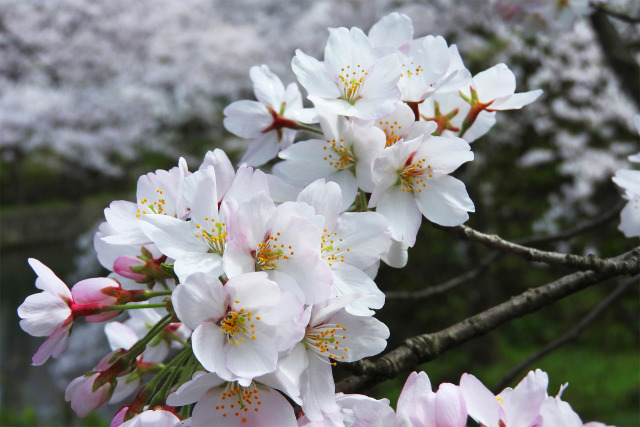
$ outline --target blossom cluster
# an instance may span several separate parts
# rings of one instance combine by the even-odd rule
[[[548,398],[546,373],[532,373],[515,389],[493,397],[473,376],[463,376],[460,386],[444,385],[434,394],[425,373],[410,376],[395,413],[383,402],[359,396],[336,395],[331,366],[382,353],[390,330],[373,316],[386,300],[374,281],[381,261],[395,268],[404,266],[423,219],[445,227],[463,224],[475,209],[463,182],[449,175],[474,158],[469,144],[491,129],[497,111],[521,108],[537,99],[542,91],[515,93],[515,76],[503,63],[471,76],[456,47],[439,36],[414,37],[409,17],[394,13],[379,20],[366,35],[360,28],[331,28],[322,61],[297,50],[291,66],[314,108],[305,108],[297,84],[286,85],[264,65],[250,69],[256,100],[236,101],[225,109],[224,125],[230,132],[252,141],[237,170],[222,149],[211,150],[194,170],[182,158],[176,167],[143,175],[138,179],[136,201],[112,201],[93,241],[100,263],[112,273],[108,277],[83,280],[70,289],[38,260],[30,259],[41,293],[28,297],[18,310],[22,328],[31,335],[48,337],[32,360],[37,366],[63,353],[75,320],[82,316],[89,322],[107,322],[125,310],[131,313],[129,320],[108,322],[104,328],[113,350],[93,370],[70,383],[64,396],[81,417],[109,402],[120,402],[135,394],[116,415],[111,425],[465,425],[467,414],[488,427],[528,417],[527,426],[558,417],[579,418],[557,398]],[[253,168],[279,157],[270,174]],[[316,134],[316,138],[296,142],[299,131]],[[304,415],[297,419],[291,401],[300,407]],[[540,404],[522,406],[523,399],[533,399]],[[142,384],[149,373],[154,379]]]

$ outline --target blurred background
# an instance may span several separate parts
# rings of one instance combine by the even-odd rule
[[[622,198],[611,178],[617,170],[632,167],[625,157],[640,150],[634,118],[639,112],[640,24],[629,17],[640,17],[640,4],[633,0],[611,0],[603,6],[620,16],[573,6],[581,2],[476,0],[391,1],[387,0],[178,0],[0,0],[0,425],[107,425],[117,408],[107,408],[80,421],[63,400],[67,382],[91,368],[108,350],[101,326],[78,323],[66,353],[40,367],[30,367],[31,357],[42,341],[19,330],[16,308],[34,291],[34,274],[25,262],[29,256],[41,260],[69,284],[103,273],[93,253],[92,237],[110,200],[135,200],[135,185],[139,174],[175,166],[180,155],[196,168],[205,152],[219,146],[237,161],[248,144],[224,131],[221,110],[233,100],[253,98],[248,68],[264,63],[286,83],[295,81],[289,65],[296,48],[321,59],[329,27],[357,26],[367,31],[373,23],[392,11],[404,12],[414,20],[415,36],[442,34],[450,45],[456,43],[472,75],[503,61],[516,73],[518,92],[542,88],[546,92],[538,101],[520,111],[499,112],[495,128],[471,145],[477,159],[458,171],[477,207],[467,225],[511,240],[557,233],[602,217],[597,226],[573,238],[537,246],[543,249],[612,256],[637,246],[639,239],[626,239],[617,229]],[[390,298],[377,316],[391,328],[390,350],[412,335],[436,331],[572,271],[530,263],[508,254],[485,263],[489,250],[424,223],[406,269],[382,268],[376,281],[385,292],[416,291],[434,287],[471,269],[478,272],[452,289],[423,297]],[[563,382],[571,383],[563,396],[583,418],[623,426],[640,426],[640,317],[638,285],[633,284],[575,339],[523,370],[506,385],[514,386],[530,369],[538,367],[550,373],[550,394],[555,394]],[[489,388],[500,386],[506,371],[574,327],[619,283],[612,279],[513,322],[421,366],[435,385],[445,381],[457,383],[463,371],[477,375]],[[389,397],[394,406],[406,374],[371,389],[374,397]],[[610,60],[617,54],[627,59],[627,68]]]

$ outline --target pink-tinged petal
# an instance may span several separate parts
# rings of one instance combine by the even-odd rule
[[[334,219],[342,212],[341,206],[342,202],[342,195],[340,187],[336,182],[328,182],[323,179],[318,179],[310,184],[298,194],[297,201],[306,203],[315,209],[315,213],[324,217],[326,221],[324,227],[333,230],[333,226],[327,226],[334,223]]]
[[[296,55],[292,60],[292,69],[299,81],[310,95],[317,95],[328,98],[340,98],[341,94],[337,85],[329,74],[325,65],[309,55],[304,54],[301,50],[297,49]]]
[[[48,336],[71,316],[71,310],[68,304],[59,297],[46,292],[42,292],[28,296],[22,304],[18,307],[17,313],[21,317],[20,326],[24,331],[33,336]]]
[[[387,342],[390,332],[386,325],[373,317],[365,316],[355,316],[343,310],[342,310],[331,316],[331,324],[339,324],[342,328],[342,332],[338,331],[337,334],[343,334],[344,338],[340,341],[340,345],[344,345],[348,350],[344,351],[345,358],[338,360],[349,362],[358,360],[378,354],[386,348]],[[339,350],[335,350],[337,354],[342,354]]]
[[[105,332],[111,349],[116,350],[121,348],[128,349],[134,345],[139,339],[138,335],[136,333],[131,327],[119,322],[111,322],[105,325]]]
[[[615,175],[612,179],[614,183],[626,190],[628,192],[636,195],[640,195],[640,171],[632,170],[618,170]]]
[[[329,29],[330,33],[325,49],[324,55],[325,63],[331,71],[339,74],[343,67],[359,65],[365,69],[377,59],[369,40],[362,30],[356,27],[349,29],[341,27]]]
[[[358,298],[345,307],[348,312],[355,315],[364,316],[374,315],[374,312],[370,309],[379,309],[384,305],[385,299],[385,295],[378,288],[374,281],[363,271],[351,265],[343,263],[339,263],[332,267],[332,271],[334,280],[333,285],[337,288],[341,295],[353,295]]]
[[[502,406],[505,412],[508,425],[516,427],[528,427],[535,424],[535,420],[538,416],[540,411],[540,407],[547,395],[548,381],[548,375],[539,369],[535,371],[530,371],[526,377],[509,393],[504,396],[500,395],[503,399]]]
[[[269,127],[273,122],[273,117],[264,104],[255,101],[245,100],[241,100],[233,103],[226,107],[223,112],[225,116],[223,123],[226,129],[230,132],[242,138],[253,138],[258,136],[261,132]]]
[[[227,306],[227,293],[218,279],[209,275],[201,273],[194,273],[188,277],[185,282],[177,286],[172,295],[172,303],[178,318],[190,328],[194,329],[203,322],[209,321],[216,322],[225,315]]]
[[[324,159],[327,155],[326,145],[325,141],[313,139],[296,143],[279,153],[279,157],[286,161],[277,163],[273,169],[273,173],[278,176],[283,177],[293,182],[302,185],[308,184],[318,179],[329,177],[336,172],[336,168]]]
[[[358,213],[350,212],[346,212],[339,217],[339,225],[336,231],[342,240],[341,244],[343,248],[350,248],[347,252],[342,253],[345,262],[361,269],[365,269],[379,261],[381,255],[385,253],[390,243],[390,236],[387,230],[388,226],[388,220],[382,215],[375,212],[362,212]]]
[[[500,405],[496,397],[474,376],[466,373],[462,375],[460,382],[460,390],[464,398],[469,416],[479,423],[489,427],[497,427],[500,419]]]
[[[328,177],[329,180],[338,184],[341,190],[342,199],[341,210],[344,211],[348,210],[358,194],[358,187],[356,179],[352,171],[348,169],[344,169]]]
[[[251,248],[247,245],[246,237],[242,236],[236,236],[235,238],[227,243],[225,247],[225,251],[223,257],[223,263],[224,271],[229,278],[230,278],[243,273],[247,273],[255,271],[255,260],[253,256],[251,256]]]
[[[252,199],[258,196],[268,196],[268,192],[269,188],[268,181],[266,174],[260,170],[255,170],[249,167],[240,167],[237,172],[234,181],[227,191],[225,198],[234,198],[239,204]]]
[[[516,85],[515,77],[512,71],[504,64],[500,63],[486,70],[479,73],[473,77],[473,83],[478,94],[479,101],[482,103],[487,103],[499,98],[510,96],[515,93]]]
[[[225,343],[224,350],[226,357],[226,364],[229,371],[238,376],[244,378],[252,378],[272,372],[276,369],[277,364],[278,354],[273,337],[256,330],[255,336],[255,340],[251,339],[247,339],[243,342],[237,344]]]
[[[209,166],[193,173],[184,179],[182,186],[182,192],[184,200],[190,208],[192,220],[195,219],[199,221],[207,217],[211,217],[218,218],[218,203],[221,198],[217,191],[216,175],[214,166]]]
[[[224,348],[227,341],[226,337],[218,325],[211,322],[204,322],[193,331],[192,338],[193,353],[204,368],[211,372],[217,372],[223,375],[228,374],[227,364],[227,360]]]
[[[419,398],[422,395],[432,392],[432,387],[428,375],[424,372],[412,372],[408,377],[405,383],[398,399],[397,406],[398,413],[403,412],[410,413],[415,403]]]
[[[256,99],[262,103],[270,106],[278,111],[284,99],[284,87],[281,81],[276,75],[272,73],[266,65],[262,65],[260,66],[253,66],[250,70],[250,77],[253,83]]]
[[[174,264],[174,271],[181,281],[185,281],[189,275],[198,272],[204,273],[216,277],[220,276],[223,272],[223,265],[222,258],[219,254],[213,253],[191,253],[177,259]]]
[[[224,151],[220,149],[215,149],[215,150],[207,152],[199,169],[205,169],[213,165],[216,174],[217,196],[221,199],[228,189],[235,178],[235,171],[229,159]]]
[[[479,114],[473,124],[465,134],[464,133],[463,139],[470,143],[474,141],[487,133],[496,122],[496,113],[483,110]]]
[[[183,221],[179,219],[162,215],[144,215],[139,223],[141,229],[160,249],[162,253],[172,258],[177,259],[182,257],[190,253],[198,252],[203,253],[207,252],[209,248],[205,242],[195,237],[197,233],[191,221]]]
[[[541,88],[537,90],[514,94],[502,100],[496,100],[489,108],[490,111],[497,110],[512,110],[519,109],[535,101],[542,95],[543,91]]]
[[[65,297],[70,300],[72,299],[71,293],[66,284],[53,273],[54,272],[38,260],[33,258],[29,258],[28,262],[38,277],[35,284],[36,287],[51,294]]]
[[[278,134],[274,131],[270,131],[266,133],[261,133],[252,140],[247,150],[241,159],[239,164],[244,164],[255,167],[260,166],[275,158],[278,154],[280,148],[279,145]]]
[[[444,383],[440,385],[435,397],[435,418],[437,427],[466,427],[467,415],[466,405],[463,396],[458,386],[448,383]]]
[[[120,427],[145,427],[149,426],[158,427],[177,427],[182,425],[181,420],[173,412],[157,409],[159,410],[147,410],[137,415],[133,418],[123,423]]]
[[[251,273],[241,274],[233,277],[226,282],[225,286],[230,298],[232,307],[243,308],[250,310],[256,308],[269,307],[275,305],[278,301],[280,297],[280,290],[275,282],[268,279],[267,273],[263,272],[249,272]]]
[[[576,414],[568,403],[564,402],[559,398],[547,396],[540,408],[540,413],[542,420],[540,427],[554,427],[558,426],[565,427],[583,427],[582,419]],[[606,427],[603,425],[595,422],[593,427]],[[587,424],[583,425],[586,427]]]
[[[194,408],[191,420],[191,427],[206,427],[227,425],[231,426],[280,427],[297,427],[295,415],[292,407],[283,395],[276,391],[258,384],[252,402],[246,405],[247,411],[238,411],[229,407],[221,408],[221,402],[235,403],[239,407],[240,403],[228,399],[221,401],[223,389],[220,387],[212,390],[200,399]],[[259,400],[261,405],[255,404]]]
[[[128,397],[140,388],[141,382],[141,377],[139,376],[132,378],[131,374],[127,374],[117,378],[116,385],[109,400],[110,405],[111,404],[120,402]]]
[[[279,355],[278,366],[275,371],[256,378],[256,382],[260,383],[280,391],[284,393],[300,406],[303,402],[300,396],[300,382],[302,373],[307,369],[308,363],[306,352],[303,343],[299,343],[292,350],[284,354]]]
[[[454,171],[461,165],[466,162],[473,160],[474,154],[470,150],[470,146],[465,140],[458,138],[454,138],[433,136],[424,139],[415,155],[418,159],[424,157],[430,167],[429,171],[435,173],[448,174]]]
[[[43,364],[51,357],[57,358],[65,349],[69,339],[70,335],[71,322],[70,322],[55,329],[51,334],[39,348],[32,358],[32,365],[39,366]]]
[[[198,401],[206,393],[213,388],[223,384],[225,381],[215,374],[198,371],[192,377],[192,379],[183,384],[173,393],[168,396],[167,401],[167,405],[178,406],[187,405]]]
[[[82,305],[94,304],[107,305],[112,305],[117,302],[117,298],[106,294],[101,291],[107,289],[109,290],[120,289],[119,283],[112,279],[108,278],[91,278],[80,281],[74,285],[71,291],[73,298],[75,304]]]
[[[460,225],[467,221],[469,217],[467,212],[474,212],[475,210],[473,203],[467,193],[465,185],[459,180],[448,175],[434,175],[426,181],[426,185],[421,192],[413,192],[420,212],[429,220],[437,224],[445,226],[455,226]]]
[[[422,216],[411,193],[404,191],[403,192],[399,186],[391,188],[383,194],[377,204],[376,212],[383,215],[387,219],[392,238],[397,240],[411,247],[414,245],[417,233],[421,223]]]
[[[107,403],[109,399],[111,385],[107,383],[100,387],[95,391],[92,390],[93,384],[99,374],[95,373],[88,377],[81,377],[77,378],[70,383],[65,392],[65,400],[71,402],[71,406],[78,416],[83,417]]]
[[[374,24],[369,31],[368,36],[371,43],[374,47],[385,46],[391,46],[398,48],[404,44],[410,42],[413,37],[413,27],[411,19],[407,15],[394,12],[384,17]]]
[[[301,376],[301,394],[303,402],[302,408],[308,418],[313,421],[321,421],[323,418],[323,413],[330,413],[339,410],[338,406],[335,399],[335,385],[331,370],[331,366],[326,359],[322,359],[318,356],[308,351],[308,366]]]
[[[407,264],[408,260],[408,246],[400,241],[393,239],[391,239],[388,250],[381,256],[382,261],[383,261],[388,265],[394,268],[403,268]]]
[[[266,314],[263,319],[267,323],[274,326],[275,334],[274,340],[279,352],[287,351],[304,338],[305,331],[308,319],[304,315],[304,307],[302,301],[295,294],[287,292],[282,292],[278,303],[271,308]]]

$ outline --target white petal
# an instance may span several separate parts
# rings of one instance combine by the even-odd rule
[[[70,300],[72,299],[71,292],[65,283],[55,275],[55,273],[41,262],[39,260],[29,257],[28,262],[38,277],[35,284],[36,287],[51,294],[56,295],[63,296]]]
[[[448,175],[434,175],[426,181],[426,187],[422,188],[421,192],[413,192],[416,196],[416,201],[421,212],[427,219],[437,224],[445,226],[455,226],[460,225],[467,221],[469,217],[467,213],[475,210],[473,203],[467,193],[465,185],[460,181]]]

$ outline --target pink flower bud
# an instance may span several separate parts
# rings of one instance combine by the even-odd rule
[[[120,284],[116,281],[108,278],[91,278],[79,282],[74,285],[71,291],[74,301],[73,307],[75,315],[85,315],[88,322],[100,322],[108,320],[117,316],[121,312],[117,311],[112,311],[91,315],[81,313],[95,306],[110,306],[118,303],[118,298],[113,295],[113,291],[121,290]]]
[[[99,387],[94,392],[93,387],[94,383],[100,374],[98,371],[94,373],[74,379],[68,386],[65,392],[65,400],[71,402],[71,406],[78,416],[85,417],[91,412],[107,403],[113,390],[114,385],[107,383]]]
[[[147,275],[136,272],[132,269],[137,267],[137,269],[144,267],[146,263],[137,257],[134,257],[126,255],[122,255],[115,260],[113,266],[113,271],[118,274],[141,283],[147,281]]]

